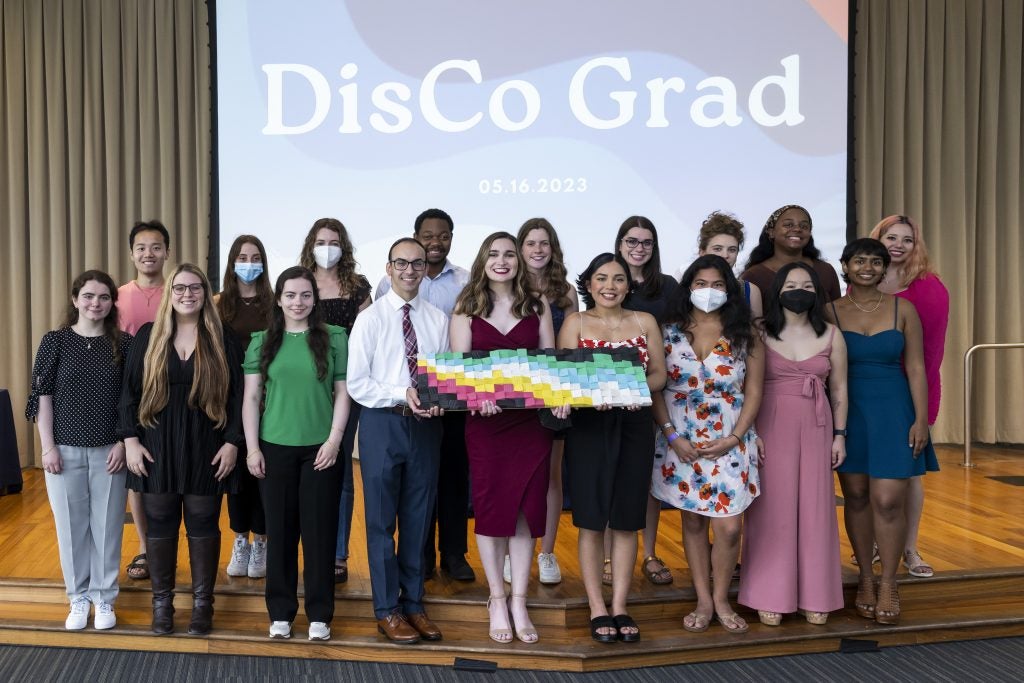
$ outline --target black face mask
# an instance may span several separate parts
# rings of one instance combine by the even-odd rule
[[[814,306],[818,295],[815,292],[807,290],[789,290],[780,294],[780,302],[782,307],[798,314],[808,311]]]

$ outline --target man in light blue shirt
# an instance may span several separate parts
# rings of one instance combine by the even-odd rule
[[[426,249],[427,270],[420,286],[420,295],[442,311],[450,318],[458,296],[468,280],[468,270],[450,263],[447,258],[451,248],[453,232],[453,222],[449,214],[439,209],[427,209],[416,218],[414,226],[414,236]],[[384,276],[378,285],[375,298],[380,299],[390,288],[390,279]]]

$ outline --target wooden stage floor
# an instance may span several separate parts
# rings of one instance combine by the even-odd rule
[[[727,657],[759,656],[834,649],[840,637],[871,635],[885,644],[1024,633],[1024,448],[975,448],[975,468],[962,468],[960,447],[939,447],[942,471],[925,476],[926,502],[918,549],[936,570],[936,579],[914,579],[902,572],[905,620],[898,628],[883,628],[856,617],[851,608],[833,616],[826,628],[812,627],[792,616],[774,630],[756,623],[756,615],[741,609],[752,625],[745,637],[726,634],[717,626],[697,637],[682,631],[678,620],[694,606],[682,549],[679,513],[663,510],[657,549],[676,579],[671,586],[655,587],[634,570],[631,610],[645,632],[640,646],[593,647],[586,628],[587,610],[576,554],[576,532],[569,513],[562,514],[556,551],[565,580],[557,587],[537,584],[535,563],[529,593],[531,613],[541,633],[541,645],[495,645],[486,639],[486,586],[473,538],[469,542],[469,560],[478,574],[476,583],[457,583],[439,575],[427,582],[427,608],[447,634],[443,645],[398,649],[374,635],[358,470],[348,583],[337,587],[338,610],[331,647],[290,641],[291,650],[271,647],[264,636],[267,623],[262,601],[263,581],[227,577],[224,571],[232,547],[225,506],[222,523],[224,534],[215,626],[224,640],[181,637],[161,640],[148,634],[148,581],[134,582],[124,577],[118,606],[119,626],[111,633],[62,631],[66,606],[52,521],[41,470],[26,470],[24,492],[0,499],[0,642],[139,649],[182,649],[188,651],[307,657],[384,659],[450,664],[454,656],[475,656],[508,666],[577,670],[641,666]],[[179,619],[187,619],[189,577],[183,542],[178,574]],[[135,526],[126,521],[122,567],[137,552]],[[840,531],[849,605],[856,576],[848,562],[850,547]]]

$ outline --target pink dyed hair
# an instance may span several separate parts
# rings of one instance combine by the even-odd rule
[[[911,230],[914,241],[914,248],[907,261],[902,267],[901,278],[901,285],[905,287],[927,274],[935,272],[931,264],[921,230],[917,222],[905,215],[890,215],[879,222],[872,230],[869,236],[874,239],[881,241],[884,234],[894,225],[903,224],[907,225]]]

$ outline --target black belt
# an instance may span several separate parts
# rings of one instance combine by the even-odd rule
[[[415,416],[412,410],[409,406],[405,405],[396,405],[387,409],[391,412],[397,415],[405,417],[411,417]]]

